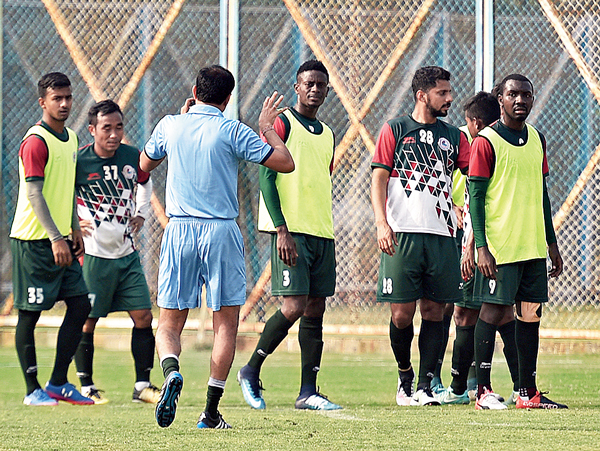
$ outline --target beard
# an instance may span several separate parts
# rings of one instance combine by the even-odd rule
[[[434,108],[429,102],[427,102],[426,107],[433,117],[446,117],[448,113],[448,110],[451,105],[450,103],[447,103],[443,105],[438,109]],[[446,108],[445,112],[441,109]]]

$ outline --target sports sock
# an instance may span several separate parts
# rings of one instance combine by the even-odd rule
[[[82,386],[90,386],[94,384],[92,375],[93,373],[94,335],[93,333],[82,333],[82,337],[75,354],[75,361],[77,372],[77,376],[79,377]]]
[[[539,342],[539,322],[530,323],[521,321],[517,319],[515,330],[516,344],[518,355],[519,377],[519,388],[536,388],[536,383],[535,379],[536,373]]]
[[[131,342],[131,351],[133,356],[135,367],[136,377],[136,381],[150,381],[150,373],[153,367],[155,346],[155,339],[153,334],[152,327],[142,328],[136,328],[134,327],[132,331]]]
[[[441,379],[441,372],[444,359],[449,339],[449,330],[451,323],[452,316],[443,315],[443,333],[441,349],[438,358],[436,366],[434,373],[434,377]]]
[[[452,362],[452,367],[451,372],[453,377],[451,386],[455,394],[463,394],[467,387],[467,383],[474,353],[474,334],[475,326],[456,326],[456,335],[453,347]]]
[[[69,366],[76,352],[78,346],[81,339],[83,326],[91,310],[90,302],[87,294],[65,299],[67,310],[58,334],[55,362],[53,371],[49,380],[50,384],[59,386],[67,383],[67,374]]]
[[[180,367],[179,364],[179,359],[176,355],[172,354],[167,355],[162,357],[160,361],[160,365],[163,370],[163,374],[166,379],[170,373],[175,371],[179,372]]]
[[[398,365],[398,368],[403,370],[406,369],[411,368],[411,346],[414,335],[414,329],[412,323],[404,329],[398,329],[390,319],[390,339],[392,350]]]
[[[41,314],[41,311],[34,311],[18,310],[18,320],[15,332],[15,340],[16,348],[20,364],[24,375],[26,386],[26,396],[41,387],[37,379],[37,364],[35,344],[34,331],[37,322]]]
[[[248,365],[253,368],[260,369],[264,361],[268,355],[274,352],[277,347],[287,335],[289,330],[293,324],[283,314],[280,309],[276,311],[266,323],[258,342],[257,346],[250,359]]]
[[[427,388],[429,388],[432,379],[442,343],[443,333],[443,321],[435,321],[421,320],[421,327],[418,341],[420,356],[420,362],[419,366],[417,390]]]
[[[217,380],[211,377],[209,379],[207,393],[207,400],[205,410],[212,418],[217,417],[218,413],[218,406],[221,398],[223,394],[226,381]]]
[[[316,381],[321,362],[323,347],[323,343],[322,339],[323,333],[323,317],[307,317],[303,316],[300,320],[298,337],[301,353],[301,366],[302,366],[300,395],[309,395],[317,392]]]
[[[518,391],[519,387],[518,355],[517,350],[515,336],[516,321],[514,320],[499,327],[498,329],[504,344],[503,352],[507,363],[513,384],[513,391]]]
[[[484,321],[479,318],[475,326],[474,333],[476,372],[478,386],[481,387],[491,388],[491,367],[495,344],[495,340],[497,327]]]

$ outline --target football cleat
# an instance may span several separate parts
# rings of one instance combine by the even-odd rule
[[[445,390],[445,387],[444,387],[440,377],[433,377],[430,383],[430,387],[432,392],[434,395]]]
[[[460,404],[469,405],[470,401],[469,395],[467,390],[459,395],[455,394],[451,386],[437,393],[434,393],[434,397],[443,405],[450,404]]]
[[[299,396],[295,402],[295,409],[316,410],[339,410],[343,408],[341,406],[336,404],[329,401],[327,397],[317,392],[308,396]]]
[[[521,409],[568,409],[568,406],[553,401],[544,396],[548,392],[541,392],[537,391],[535,396],[529,400],[524,400],[519,396],[517,397],[516,404],[516,408]]]
[[[503,401],[503,404],[507,406],[514,405],[516,404],[516,401],[519,395],[519,392],[517,391],[513,391],[509,397]]]
[[[155,415],[157,422],[160,427],[169,427],[175,418],[176,410],[178,401],[183,385],[183,376],[178,372],[173,370],[167,377],[164,382],[161,390],[159,399],[156,406]]]
[[[215,418],[211,416],[208,412],[204,411],[200,416],[197,424],[197,428],[200,429],[210,428],[211,429],[231,429],[231,425],[227,423],[219,412],[217,412],[217,417]]]
[[[58,405],[58,401],[52,398],[41,388],[38,388],[29,394],[25,397],[23,402],[25,405],[36,406],[54,406]]]
[[[471,378],[467,380],[467,390],[471,401],[476,401],[477,397],[477,379],[475,378]]]
[[[483,394],[477,400],[475,404],[475,410],[500,410],[507,409],[507,406],[503,404],[498,398],[498,397],[493,391],[485,389]]]
[[[110,401],[102,395],[100,394],[105,392],[98,389],[93,385],[90,386],[85,386],[81,388],[81,393],[82,395],[91,399],[95,402],[93,403],[97,405],[105,404]]]
[[[441,405],[440,401],[435,398],[432,393],[429,387],[423,389],[419,389],[415,392],[410,401],[410,406],[426,406]]]
[[[258,377],[258,372],[253,370],[252,368],[247,365],[242,367],[237,374],[237,380],[241,388],[244,399],[253,409],[262,410],[266,408],[266,404],[262,395],[264,389],[261,381]]]
[[[136,402],[140,403],[143,402],[148,403],[155,404],[159,401],[161,391],[154,385],[150,384],[150,385],[146,387],[141,390],[136,390],[134,386],[132,398],[132,402]]]
[[[398,381],[396,397],[396,401],[397,405],[402,406],[410,406],[411,399],[414,394],[414,373],[412,373],[412,377],[402,378],[399,375]]]
[[[64,401],[76,405],[94,405],[94,400],[90,398],[84,396],[78,391],[74,385],[68,382],[62,385],[58,386],[53,385],[47,382],[45,390],[50,397],[55,399],[58,401]]]

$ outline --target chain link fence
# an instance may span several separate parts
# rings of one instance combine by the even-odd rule
[[[379,257],[370,202],[370,162],[378,131],[386,120],[412,111],[411,76],[419,66],[440,65],[451,71],[455,102],[447,119],[455,126],[463,123],[461,104],[475,91],[475,0],[397,2],[393,0],[242,0],[240,4],[239,119],[255,128],[263,97],[277,89],[290,107],[295,103],[293,84],[298,66],[309,57],[322,60],[330,71],[331,93],[318,114],[335,131],[334,214],[338,270],[336,295],[329,302],[326,321],[331,324],[385,325],[389,317],[388,307],[374,302]],[[42,73],[58,70],[68,74],[73,84],[74,105],[68,125],[78,133],[82,145],[92,140],[87,131],[86,112],[93,101],[112,97],[125,111],[127,141],[141,149],[157,121],[165,114],[176,113],[191,89],[198,68],[219,61],[219,0],[156,1],[11,0],[3,2],[2,147],[0,246],[0,302],[10,294],[11,261],[7,237],[18,193],[18,145],[27,128],[40,118],[36,84]],[[600,0],[499,0],[495,3],[495,80],[518,71],[533,80],[537,99],[529,120],[547,137],[550,171],[549,186],[556,228],[565,263],[565,274],[550,283],[551,300],[543,326],[570,329],[600,329],[597,286],[599,176],[596,166],[600,151],[600,134],[595,120],[599,112],[600,38]],[[249,299],[242,315],[249,321],[262,321],[278,304],[269,295],[269,239],[257,231],[258,167],[242,164],[239,177],[240,226],[245,237]],[[165,165],[154,172],[154,213],[137,239],[151,291],[156,291],[158,255],[163,226]]]

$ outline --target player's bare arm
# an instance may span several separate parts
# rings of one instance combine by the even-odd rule
[[[552,265],[552,266],[548,274],[551,278],[558,277],[562,273],[563,269],[563,261],[559,251],[556,241],[548,246],[548,252]]]
[[[392,257],[395,252],[394,246],[398,244],[396,237],[387,221],[385,212],[387,192],[387,186],[390,172],[386,169],[377,167],[373,169],[372,176],[371,196],[372,206],[374,211],[377,230],[377,238],[379,249]]]
[[[261,134],[264,136],[267,142],[274,150],[267,160],[263,162],[263,165],[276,171],[286,173],[292,172],[295,168],[294,161],[285,144],[281,139],[273,127],[274,122],[278,115],[285,111],[287,108],[278,109],[283,100],[283,96],[279,96],[276,90],[271,96],[265,99],[259,118],[259,126]]]
[[[295,242],[292,237],[288,230],[287,225],[283,224],[283,225],[277,227],[277,249],[279,258],[288,266],[295,266],[298,255]]]
[[[462,230],[463,226],[463,207],[455,204],[453,202],[453,209],[455,213],[457,220],[457,228]]]
[[[494,257],[490,252],[487,246],[482,246],[477,249],[478,253],[478,262],[477,266],[481,273],[487,278],[495,280],[497,271],[496,261]]]
[[[473,232],[471,230],[468,234],[465,249],[461,257],[461,274],[462,278],[466,281],[470,279],[474,276],[474,268],[475,270],[474,254],[475,244]]]
[[[144,150],[140,155],[140,169],[141,169],[146,172],[149,172],[159,166],[166,157],[161,158],[163,159],[158,160],[154,160],[148,157]]]

